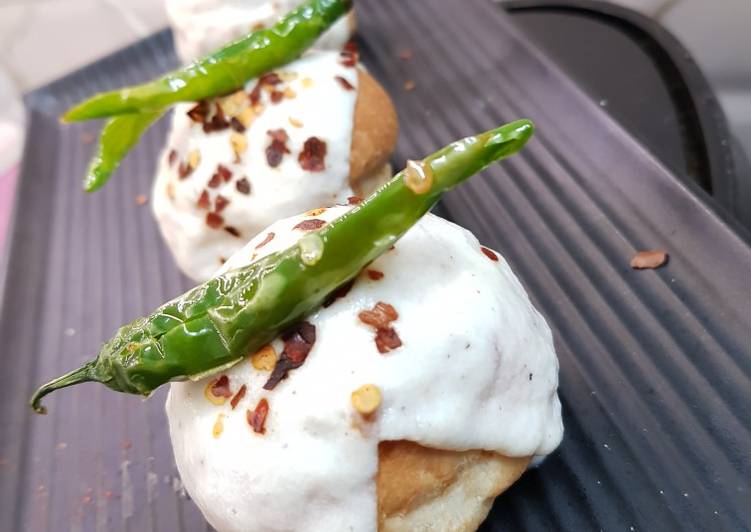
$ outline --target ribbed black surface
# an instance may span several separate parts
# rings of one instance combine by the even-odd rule
[[[363,53],[367,64],[393,94],[403,125],[396,162],[428,152],[452,139],[523,115],[535,120],[540,130],[525,152],[448,195],[442,211],[504,253],[555,330],[560,361],[566,435],[560,450],[498,499],[485,530],[745,530],[751,528],[751,411],[747,402],[751,388],[751,249],[713,210],[707,197],[684,187],[517,34],[500,11],[486,0],[374,0],[358,3]],[[148,206],[136,206],[135,196],[149,193],[155,160],[167,127],[160,122],[128,159],[116,179],[93,197],[80,192],[80,179],[93,146],[82,143],[81,132],[96,132],[95,124],[60,127],[55,117],[66,106],[97,90],[147,78],[174,65],[170,37],[165,32],[30,95],[30,125],[2,302],[0,404],[0,530],[202,530],[207,527],[193,504],[180,492],[169,447],[162,392],[146,402],[88,384],[50,396],[48,417],[33,417],[24,402],[35,385],[84,361],[120,325],[188,287],[161,243]],[[666,248],[672,253],[669,265],[658,271],[633,272],[627,264],[635,249]],[[396,58],[404,47],[415,52],[410,62]],[[407,78],[416,82],[414,92],[402,89]]]

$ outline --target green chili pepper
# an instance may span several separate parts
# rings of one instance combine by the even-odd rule
[[[157,111],[118,116],[108,120],[101,132],[97,152],[91,160],[84,182],[84,191],[89,192],[96,191],[104,185],[119,166],[123,158],[136,143],[145,130],[162,115],[163,111]]]
[[[195,101],[232,92],[240,87],[248,80],[294,60],[313,43],[322,33],[351,8],[351,0],[309,0],[289,13],[270,29],[256,31],[195,62],[188,66],[148,83],[96,95],[72,108],[63,115],[63,121],[71,122],[139,112],[157,112],[172,104],[184,101]]]
[[[269,342],[289,326],[320,306],[330,293],[353,278],[368,264],[389,248],[435,204],[444,192],[495,162],[518,151],[534,132],[529,120],[520,120],[492,130],[454,142],[418,163],[411,163],[369,198],[323,228],[305,235],[293,246],[206,282],[161,307],[147,317],[140,318],[118,330],[114,338],[105,343],[96,359],[38,389],[31,399],[31,408],[40,413],[46,412],[39,401],[53,390],[88,381],[100,382],[117,391],[146,395],[170,380],[201,377],[232,365]]]

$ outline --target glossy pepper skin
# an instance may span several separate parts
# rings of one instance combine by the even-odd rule
[[[63,117],[63,121],[74,121],[111,116],[101,133],[97,150],[88,168],[83,187],[86,192],[94,192],[105,184],[140,137],[166,110],[169,105],[182,101],[195,101],[228,93],[241,87],[246,81],[295,59],[341,16],[351,8],[351,0],[310,0],[288,14],[270,29],[257,31],[186,67],[148,83],[96,95],[68,111]]]
[[[103,186],[117,169],[124,158],[130,150],[138,141],[143,133],[162,115],[164,111],[155,111],[118,116],[108,120],[101,133],[97,150],[90,163],[84,181],[84,191],[89,192],[94,192]]]
[[[527,120],[520,120],[486,132],[454,142],[424,159],[420,165],[433,177],[429,187],[417,194],[405,179],[405,172],[400,172],[370,197],[330,224],[301,238],[296,245],[210,280],[161,307],[150,315],[124,326],[102,348],[98,357],[82,367],[39,388],[30,401],[34,411],[44,413],[40,400],[51,391],[81,382],[98,381],[117,391],[147,395],[166,382],[183,378],[197,378],[232,365],[269,342],[281,332],[320,306],[330,293],[354,277],[368,264],[389,248],[435,204],[444,192],[495,162],[518,151],[533,133],[533,124]]]
[[[66,122],[78,121],[141,112],[157,112],[176,102],[196,101],[215,96],[226,94],[242,86],[245,81],[294,60],[313,43],[322,33],[351,8],[351,0],[309,0],[289,13],[271,28],[256,31],[187,66],[148,83],[98,94],[67,111],[62,118]]]

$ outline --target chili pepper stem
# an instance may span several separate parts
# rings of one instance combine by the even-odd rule
[[[30,405],[37,414],[47,414],[47,409],[41,403],[41,399],[48,394],[56,390],[81,383],[86,382],[96,381],[92,374],[92,371],[95,365],[95,361],[90,361],[83,366],[51,381],[43,385],[35,392],[30,401]]]

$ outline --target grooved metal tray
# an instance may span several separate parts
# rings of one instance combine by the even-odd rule
[[[394,95],[402,127],[395,163],[424,154],[452,139],[525,115],[536,121],[539,133],[524,152],[447,195],[439,211],[475,232],[481,240],[503,252],[554,329],[560,361],[560,388],[567,434],[559,450],[498,499],[483,530],[748,530],[751,526],[751,408],[751,253],[748,236],[723,218],[710,198],[676,179],[516,31],[497,7],[485,0],[374,0],[359,2],[360,39],[365,63]],[[1,296],[0,333],[0,531],[206,530],[208,526],[180,486],[172,458],[163,408],[164,390],[148,401],[109,392],[101,386],[85,385],[51,396],[47,418],[32,415],[25,402],[35,385],[88,359],[116,327],[188,288],[161,242],[148,207],[135,204],[137,194],[148,194],[156,158],[168,124],[160,122],[128,158],[117,177],[99,194],[84,196],[79,185],[98,124],[59,126],[57,116],[65,107],[93,92],[149,78],[175,65],[170,36],[166,31],[28,95],[29,130]],[[671,256],[668,266],[657,271],[632,271],[627,264],[635,249],[666,248]],[[404,47],[414,51],[410,62],[397,59]],[[415,90],[405,91],[405,80],[414,80]]]

